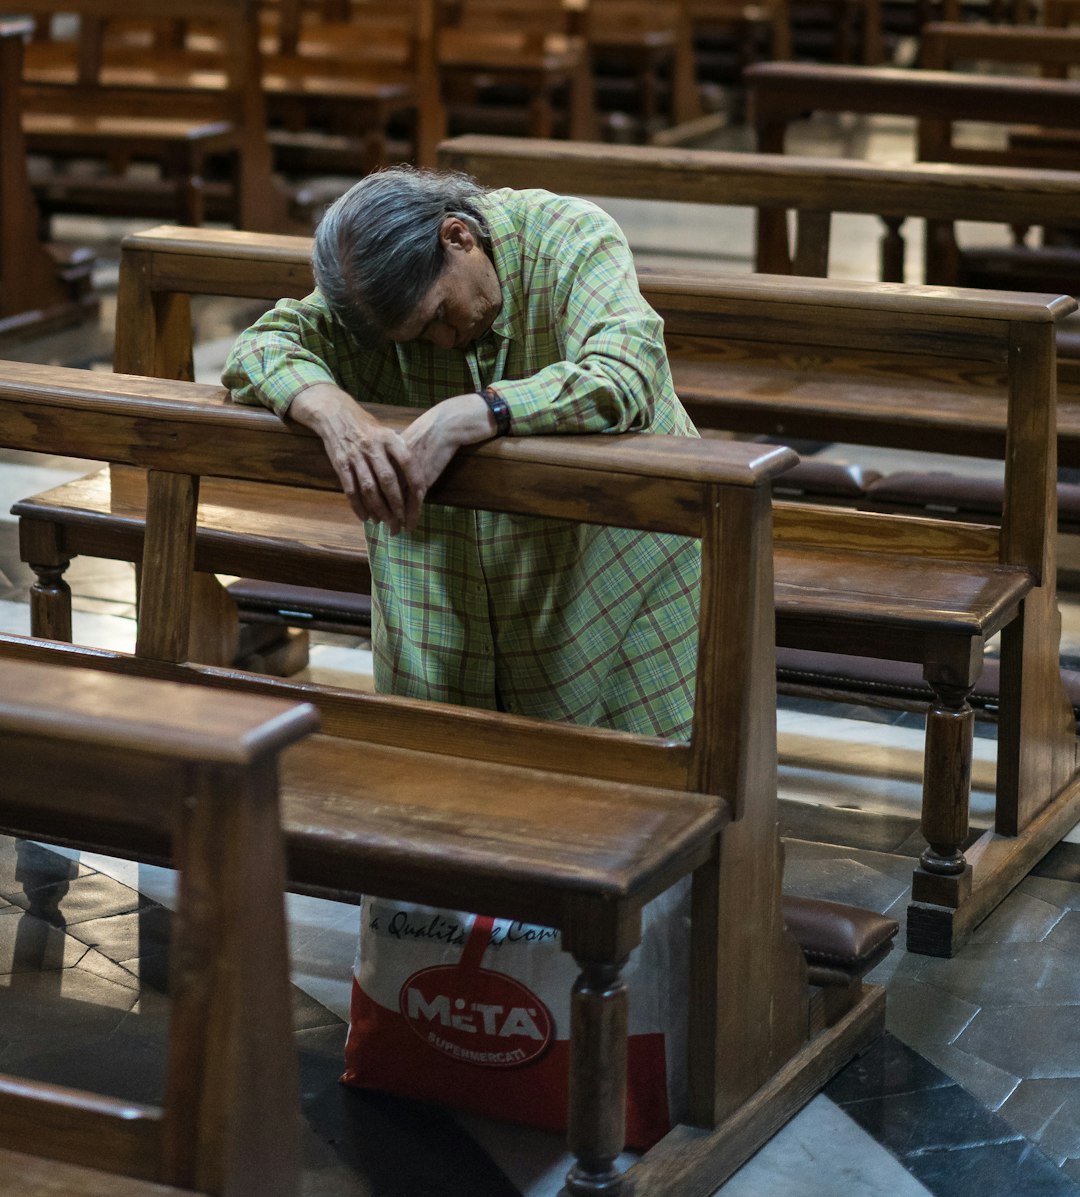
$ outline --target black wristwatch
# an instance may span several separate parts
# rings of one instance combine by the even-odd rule
[[[495,420],[496,428],[496,436],[504,436],[510,433],[510,411],[506,400],[490,389],[485,388],[477,392],[487,405]]]

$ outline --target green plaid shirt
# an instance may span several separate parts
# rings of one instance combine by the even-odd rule
[[[554,719],[687,739],[692,706],[700,557],[696,540],[428,504],[416,532],[394,538],[380,526],[366,525],[373,581],[373,637],[376,685],[379,691]],[[660,320],[639,294],[630,252],[615,222],[593,204],[536,190],[491,192],[480,200],[503,293],[502,309],[489,333],[465,350],[443,350],[421,341],[365,350],[333,319],[317,291],[302,301],[285,300],[238,338],[223,377],[238,402],[260,403],[283,415],[296,393],[317,382],[332,382],[362,400],[425,408],[447,397],[493,385],[510,406],[512,435],[637,431],[697,435],[673,391]]]

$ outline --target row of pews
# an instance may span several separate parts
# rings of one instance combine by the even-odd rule
[[[357,900],[360,893],[437,903],[556,926],[581,969],[573,1000],[569,1194],[710,1193],[883,1027],[883,992],[863,980],[896,928],[862,912],[784,899],[777,823],[774,660],[786,650],[835,661],[850,655],[909,666],[929,688],[922,823],[927,846],[914,875],[908,947],[948,956],[1080,815],[1080,770],[1073,705],[1058,666],[1057,462],[1080,463],[1067,294],[967,290],[962,272],[904,287],[901,230],[905,218],[938,220],[949,238],[931,240],[927,270],[963,272],[966,258],[950,227],[960,217],[1076,229],[1078,174],[991,165],[889,167],[785,158],[471,137],[443,144],[440,160],[496,184],[757,207],[759,276],[643,272],[643,290],[664,318],[678,387],[701,428],[723,434],[675,446],[644,436],[503,440],[459,454],[431,501],[677,532],[702,539],[704,562],[694,733],[686,745],[254,676],[235,667],[235,613],[215,591],[214,571],[356,592],[370,585],[363,548],[317,438],[192,382],[191,296],[301,296],[311,287],[307,240],[268,232],[162,228],[129,237],[123,247],[115,376],[8,362],[0,364],[0,446],[97,460],[103,472],[17,506],[23,557],[35,569],[31,637],[0,636],[8,698],[0,707],[8,780],[0,800],[0,831],[183,867],[170,1085],[161,1109],[116,1103],[0,1077],[0,1163],[26,1187],[61,1174],[70,1193],[95,1192],[85,1164],[130,1178],[117,1192],[299,1192],[281,889]],[[674,1130],[625,1174],[613,1166],[622,1146],[626,987],[619,976],[647,901],[689,874],[693,883],[691,990],[690,1099]],[[835,439],[995,457],[1007,463],[995,517],[934,520],[914,506],[884,514],[828,501],[777,502],[773,492],[798,469],[793,451],[751,438]],[[79,553],[135,561],[141,569],[138,640],[133,656],[72,645],[66,566]],[[989,638],[1001,633],[995,824],[969,827],[972,704]],[[885,284],[842,283],[825,279],[832,212],[882,214]],[[748,72],[761,96],[806,86],[815,69],[771,64]],[[812,107],[760,100],[759,116],[773,131]],[[257,964],[259,1021],[245,1019]],[[833,110],[860,110],[854,84]],[[794,244],[778,214],[799,213]]]
[[[572,1000],[569,1194],[710,1192],[883,1027],[883,991],[861,979],[895,934],[895,922],[831,904],[783,900],[776,804],[775,705],[772,669],[772,514],[768,480],[795,459],[786,448],[641,436],[532,438],[488,444],[460,455],[440,482],[432,501],[676,532],[701,539],[704,558],[697,693],[691,739],[680,743],[274,679],[191,662],[187,649],[200,544],[196,512],[203,478],[335,493],[338,484],[318,440],[261,411],[233,407],[219,386],[7,362],[0,369],[0,444],[25,451],[70,454],[147,471],[147,502],[141,523],[139,629],[134,656],[12,634],[0,637],[0,654],[14,697],[0,708],[0,736],[11,730],[17,751],[5,758],[18,781],[0,797],[0,827],[7,833],[194,869],[194,940],[182,935],[173,969],[203,1004],[178,1006],[174,1032],[204,1056],[181,1055],[174,1113],[108,1106],[102,1125],[79,1112],[91,1099],[33,1086],[30,1111],[0,1126],[0,1145],[29,1177],[42,1173],[34,1155],[120,1171],[150,1183],[116,1192],[195,1191],[239,1197],[272,1165],[276,1176],[261,1192],[290,1194],[288,1034],[270,1018],[248,1025],[205,970],[212,962],[240,987],[262,941],[244,938],[224,914],[237,907],[271,935],[272,962],[280,962],[280,870],[274,865],[279,793],[285,882],[292,889],[356,901],[362,893],[463,907],[556,927],[581,969]],[[627,991],[619,970],[638,939],[643,904],[690,874],[694,878],[690,976],[689,1103],[672,1132],[623,1175],[613,1167],[622,1145]],[[67,794],[36,764],[42,754],[77,775]],[[256,1034],[260,1058],[283,1061],[276,1076],[251,1071]],[[231,1064],[248,1084],[243,1103],[220,1108],[234,1094]],[[274,971],[258,1003],[281,1014]],[[190,822],[204,838],[208,860],[177,831]],[[244,1165],[280,1129],[258,1172]],[[0,1097],[22,1098],[26,1087],[4,1078]],[[86,755],[48,750],[88,739]],[[206,1072],[213,1104],[191,1082]]]

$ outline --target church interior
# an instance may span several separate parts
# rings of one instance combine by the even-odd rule
[[[0,787],[0,1193],[348,1197],[922,1197],[1068,1197],[1080,1194],[1080,741],[1080,424],[1073,424],[1080,358],[1080,3],[1067,0],[214,0],[28,0],[0,11],[0,729],[7,769]],[[577,435],[470,449],[435,501],[698,535],[709,570],[691,743],[592,730],[549,732],[506,710],[440,716],[432,703],[376,697],[367,550],[319,447],[270,415],[229,404],[220,376],[238,334],[281,299],[311,291],[310,240],[324,209],[363,175],[400,163],[464,170],[486,188],[541,188],[594,201],[624,232],[645,298],[663,316],[676,391],[702,435],[685,464],[618,445],[603,460]],[[569,1135],[410,1094],[342,1084],[359,928],[382,899],[512,918],[511,932],[560,911],[571,1093]],[[625,1146],[626,1017],[611,944],[633,944],[645,902],[693,879],[690,951],[657,985],[683,1002],[683,1074],[663,1139]],[[607,792],[639,808],[604,816]]]

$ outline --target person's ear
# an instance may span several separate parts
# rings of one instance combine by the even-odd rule
[[[476,246],[476,240],[468,224],[456,216],[448,216],[443,220],[440,230],[440,238],[444,251],[456,250],[468,252]]]

